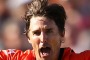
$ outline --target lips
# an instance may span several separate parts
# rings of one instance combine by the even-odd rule
[[[44,47],[40,48],[40,56],[44,58],[44,57],[48,57],[49,56],[51,52],[51,48],[49,47]]]

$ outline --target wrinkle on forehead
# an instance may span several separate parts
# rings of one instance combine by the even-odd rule
[[[50,20],[44,17],[34,17],[31,19],[30,28],[39,29],[39,27],[46,29],[46,28],[50,28],[50,26],[54,24],[53,20]]]
[[[50,22],[51,21],[53,21],[45,17],[41,17],[37,16],[39,17],[32,17],[31,20],[33,23],[41,23],[46,24]]]

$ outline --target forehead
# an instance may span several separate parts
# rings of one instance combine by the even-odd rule
[[[50,28],[56,27],[56,25],[54,21],[49,19],[45,17],[32,17],[30,21],[30,28],[40,28],[38,27]]]
[[[48,24],[51,20],[45,17],[41,17],[37,16],[38,17],[32,17],[30,21],[32,25],[32,23],[38,24],[40,23],[44,24]]]

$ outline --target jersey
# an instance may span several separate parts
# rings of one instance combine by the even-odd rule
[[[80,53],[78,53],[78,54],[73,51],[72,49],[68,48],[67,47],[64,51],[64,53],[62,59],[63,60],[90,60],[90,50],[84,51]]]
[[[31,50],[27,50],[24,52],[20,50],[10,49],[6,50],[0,50],[0,60],[35,60],[34,52]]]

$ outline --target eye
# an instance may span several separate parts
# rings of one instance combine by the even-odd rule
[[[33,32],[33,35],[35,35],[39,36],[41,33],[39,30],[37,30]]]
[[[45,33],[48,34],[52,33],[54,31],[51,29],[47,29]]]

